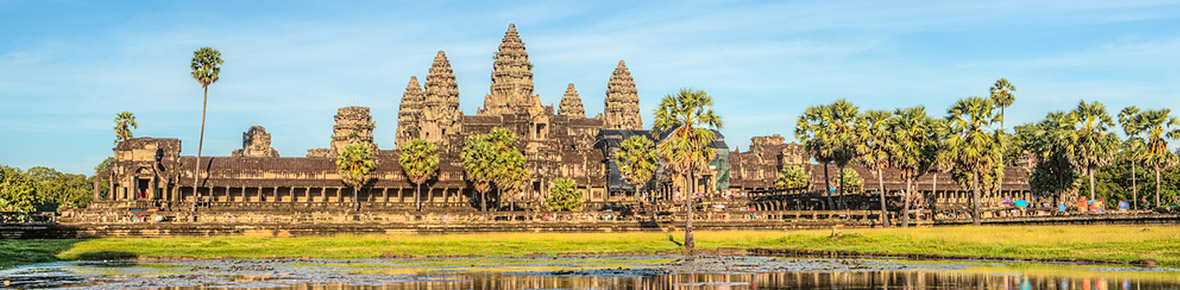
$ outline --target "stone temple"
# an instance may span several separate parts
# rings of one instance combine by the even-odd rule
[[[500,197],[499,204],[509,201],[522,208],[538,208],[557,178],[572,177],[589,205],[632,201],[633,185],[624,183],[613,160],[614,151],[625,138],[638,134],[656,140],[644,126],[636,80],[622,59],[612,73],[603,72],[603,83],[591,86],[606,86],[603,112],[589,118],[574,84],[569,84],[557,107],[543,105],[534,88],[532,66],[525,46],[515,26],[509,24],[492,64],[490,88],[476,114],[465,114],[460,110],[458,83],[445,52],[439,50],[423,81],[410,75],[401,99],[392,148],[381,148],[373,136],[372,112],[366,107],[347,107],[337,109],[328,148],[309,149],[304,157],[283,157],[270,146],[272,136],[261,126],[253,126],[243,133],[242,148],[225,157],[201,157],[199,181],[193,184],[197,157],[180,155],[180,139],[136,138],[119,143],[114,149],[115,160],[109,171],[112,201],[146,201],[163,210],[185,210],[183,204],[200,201],[214,207],[264,207],[257,204],[278,203],[347,207],[353,200],[351,189],[340,180],[333,158],[347,145],[358,142],[374,150],[377,167],[372,182],[357,195],[366,208],[409,208],[414,202],[415,185],[408,182],[397,160],[399,147],[418,137],[430,141],[439,148],[439,174],[425,185],[421,197],[425,208],[470,211],[478,210],[474,191],[465,178],[459,154],[468,137],[502,127],[514,132],[526,161],[531,191]],[[777,171],[785,165],[802,165],[811,173],[812,189],[824,187],[821,166],[812,164],[800,145],[786,142],[780,135],[754,137],[747,151],[731,150],[720,133],[710,146],[717,149],[717,156],[702,173],[695,192],[754,191],[772,188]],[[660,170],[644,189],[663,194],[686,192],[681,181]],[[1026,192],[1029,186],[1020,182],[1025,173],[1011,172],[1003,189]],[[945,177],[941,191],[961,195],[962,189]],[[871,172],[854,166],[866,180],[866,189],[874,188],[876,179]],[[891,191],[902,186],[896,178],[885,179]],[[919,188],[928,188],[928,176],[919,181]]]

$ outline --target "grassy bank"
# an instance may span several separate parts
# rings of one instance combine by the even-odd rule
[[[347,258],[374,257],[385,253],[423,256],[440,255],[467,255],[520,256],[532,253],[598,252],[651,252],[677,249],[683,233],[497,233],[483,234],[418,235],[414,234],[287,238],[214,237],[208,238],[116,238],[86,240],[48,240],[0,241],[0,267],[51,260],[87,260],[145,256],[210,258],[217,257],[255,258],[268,257],[300,257]],[[918,254],[965,255],[989,257],[1042,258],[1079,258],[1127,261],[1154,259],[1164,266],[1180,268],[1180,226],[1140,226],[1097,226],[1003,226],[841,230],[841,235],[833,236],[831,230],[819,231],[765,232],[747,231],[697,232],[697,243],[700,248],[735,247],[746,248],[780,248]]]

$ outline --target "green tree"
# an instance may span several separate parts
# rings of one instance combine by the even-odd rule
[[[1071,112],[1053,112],[1048,114],[1044,120],[1015,127],[1015,146],[1028,150],[1035,157],[1035,164],[1028,181],[1033,193],[1042,196],[1056,196],[1064,200],[1064,196],[1077,189],[1079,175],[1070,162],[1075,136],[1073,127],[1074,119]]]
[[[842,98],[828,105],[815,106],[807,108],[797,121],[796,128],[796,138],[802,142],[805,150],[810,153],[817,161],[824,165],[825,177],[825,183],[828,195],[828,202],[829,208],[834,207],[830,195],[831,187],[828,183],[827,165],[834,162],[842,173],[846,164],[857,157],[857,145],[860,141],[856,133],[855,125],[859,116],[859,108]],[[843,195],[843,188],[840,188],[840,195]]]
[[[209,47],[203,47],[194,51],[191,63],[192,77],[198,81],[204,91],[202,107],[202,116],[197,155],[194,172],[194,191],[197,197],[200,198],[199,186],[201,155],[203,147],[203,137],[205,124],[207,103],[208,86],[219,80],[220,66],[223,62],[219,51]],[[194,210],[197,204],[194,203]]]
[[[461,158],[464,169],[465,178],[471,183],[476,192],[480,194],[481,211],[487,211],[486,198],[486,193],[490,191],[494,176],[493,163],[498,155],[495,146],[486,139],[477,135],[469,137],[464,147],[461,152]]]
[[[37,166],[28,169],[25,174],[35,182],[38,203],[34,207],[39,211],[49,211],[60,212],[61,206],[77,208],[86,206],[93,198],[89,191],[92,185],[87,182],[87,176],[80,174],[68,174],[59,172],[52,168]]]
[[[117,145],[120,142],[125,141],[132,138],[133,136],[131,129],[137,129],[137,123],[135,117],[132,113],[124,111],[125,112],[118,113],[114,120],[115,124],[114,130],[116,133],[116,137],[113,144]]]
[[[424,139],[413,139],[408,145],[401,148],[398,160],[408,180],[416,185],[415,201],[417,210],[421,212],[421,186],[438,172],[439,157],[434,144]]]
[[[996,81],[990,89],[990,99],[996,107],[1000,110],[998,118],[1000,123],[999,131],[1001,136],[1005,136],[1005,109],[1014,103],[1014,93],[1016,89],[1006,78],[1002,78]],[[999,162],[996,163],[997,169],[995,188],[997,192],[1002,191],[1002,182],[998,182],[1003,178],[1005,164],[1003,155],[1001,155]]]
[[[36,211],[36,206],[41,202],[37,190],[37,181],[18,169],[6,166],[0,165],[0,211],[11,211],[27,213]]]
[[[775,187],[781,189],[786,189],[803,188],[809,186],[809,177],[802,167],[795,165],[784,165],[777,175],[775,183]]]
[[[508,191],[510,197],[514,197],[516,192],[520,192],[526,188],[529,180],[527,170],[525,167],[525,159],[522,153],[514,149],[499,152],[493,164],[493,181],[499,193],[497,199],[504,200],[504,191]],[[516,210],[513,204],[511,210]]]
[[[343,182],[354,189],[353,204],[356,211],[360,211],[359,194],[359,189],[363,188],[372,178],[372,173],[376,167],[376,163],[373,158],[373,155],[369,147],[359,143],[355,143],[345,146],[343,152],[336,158],[337,171],[341,176]]]
[[[615,159],[616,165],[619,169],[621,174],[627,182],[635,186],[635,195],[637,196],[642,187],[652,178],[656,169],[657,155],[655,151],[655,143],[646,137],[638,135],[633,135],[621,143],[619,148],[615,151]]]
[[[1176,163],[1178,157],[1168,150],[1168,139],[1180,139],[1180,120],[1170,115],[1170,109],[1144,111],[1135,118],[1146,138],[1144,150],[1142,157],[1145,165],[1152,168],[1155,174],[1156,191],[1155,204],[1161,206],[1161,172]]]
[[[576,184],[574,180],[566,177],[555,179],[554,187],[549,190],[549,194],[545,201],[546,205],[550,210],[557,211],[580,211],[582,208],[582,195],[576,188]]]
[[[1108,165],[1112,162],[1119,143],[1118,137],[1110,131],[1114,124],[1111,117],[1107,113],[1104,105],[1098,102],[1086,103],[1083,99],[1073,113],[1074,123],[1074,143],[1071,161],[1075,166],[1082,170],[1089,179],[1090,191],[1090,199],[1096,199],[1095,192],[1094,173],[1102,166]]]
[[[487,134],[477,135],[470,137],[461,154],[467,178],[481,195],[481,210],[487,211],[487,193],[491,190],[494,184],[499,191],[506,189],[513,190],[522,189],[528,181],[528,172],[524,167],[526,158],[516,149],[516,135],[506,128],[495,127]]]
[[[1132,200],[1133,208],[1138,208],[1137,183],[1138,176],[1136,170],[1142,158],[1145,145],[1142,136],[1143,126],[1137,122],[1140,111],[1136,106],[1127,106],[1118,115],[1118,120],[1127,138],[1120,147],[1122,156],[1131,166],[1131,172]]]
[[[913,198],[918,195],[913,185],[917,179],[929,171],[932,165],[937,161],[940,137],[938,125],[927,114],[924,107],[919,106],[895,110],[887,125],[888,135],[891,139],[889,166],[899,170],[901,180],[906,183],[906,193],[903,200],[902,215],[902,227],[908,227],[909,221],[909,206]]]
[[[104,173],[109,170],[111,164],[115,159],[112,157],[108,157],[95,167],[95,174],[88,179],[88,183],[93,184],[96,178],[100,179],[98,183],[99,187],[99,196],[94,197],[93,201],[105,200],[109,200],[110,194],[109,173],[106,173],[104,178]]]
[[[863,141],[857,144],[858,148],[859,161],[876,174],[878,178],[880,207],[881,212],[880,216],[881,222],[885,227],[890,227],[890,223],[887,219],[886,195],[883,180],[883,170],[890,167],[890,161],[895,141],[887,127],[894,116],[887,111],[881,110],[866,110],[856,123],[857,139]]]
[[[703,91],[682,88],[677,94],[664,96],[656,110],[652,132],[654,136],[661,136],[667,133],[667,137],[657,147],[657,152],[674,171],[686,174],[686,184],[685,201],[687,210],[684,247],[690,250],[696,248],[693,236],[693,216],[695,192],[694,173],[715,157],[715,149],[707,146],[715,139],[715,133],[707,127],[720,129],[723,124],[720,117],[713,110],[712,97]]]
[[[947,139],[948,152],[954,168],[959,173],[954,175],[961,184],[965,183],[969,184],[972,191],[972,218],[975,225],[980,225],[980,173],[993,168],[1001,149],[991,127],[995,121],[994,106],[990,100],[973,96],[958,101],[949,108],[947,118],[950,128],[950,134]]]
[[[864,188],[864,181],[858,172],[850,168],[845,168],[840,171],[841,176],[837,182],[840,182],[839,187],[843,187],[849,192],[858,193],[863,192]]]

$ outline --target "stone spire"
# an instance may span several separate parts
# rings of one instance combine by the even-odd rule
[[[533,107],[540,107],[539,96],[533,96],[534,87],[532,67],[524,44],[520,38],[514,25],[510,24],[508,29],[503,38],[493,64],[492,81],[490,92],[485,98],[484,107],[478,114],[485,115],[496,115],[517,112],[524,112]]]
[[[558,114],[572,117],[585,118],[585,113],[582,101],[579,96],[575,88],[573,83],[570,83],[563,97],[560,102],[559,107]]]
[[[605,118],[604,125],[606,129],[641,130],[644,128],[639,110],[639,100],[636,87],[632,77],[624,62],[620,60],[610,79],[606,93],[604,112]]]
[[[462,114],[459,110],[459,95],[458,86],[450,64],[446,57],[445,52],[440,50],[437,54],[427,76],[425,84],[424,100],[421,108],[419,137],[441,146],[445,139],[446,135],[459,133],[460,122]]]
[[[399,109],[395,140],[396,147],[400,148],[414,139],[419,137],[419,122],[422,117],[422,107],[425,96],[419,83],[416,77],[412,75],[401,100]]]

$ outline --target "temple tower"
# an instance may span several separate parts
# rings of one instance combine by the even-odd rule
[[[579,96],[572,82],[567,86],[567,90],[560,102],[559,107],[558,114],[561,115],[580,118],[585,118],[585,112],[582,101]]]
[[[233,157],[279,157],[278,153],[271,145],[271,134],[267,133],[263,126],[256,125],[249,128],[243,135],[243,148],[235,150],[231,153]]]
[[[338,156],[343,151],[346,146],[359,143],[364,144],[373,152],[377,153],[377,145],[373,143],[373,137],[372,133],[374,124],[369,113],[370,109],[368,107],[352,106],[338,109],[338,114],[335,116],[336,124],[333,128],[333,134],[331,144],[331,157]]]
[[[419,122],[422,117],[422,107],[425,96],[416,77],[412,75],[401,100],[399,108],[395,140],[395,147],[400,148],[415,138],[420,138],[420,126]]]
[[[514,25],[510,24],[495,57],[492,74],[492,82],[489,94],[485,96],[484,106],[477,114],[482,115],[498,115],[517,112],[526,112],[541,108],[539,96],[533,94],[534,89],[533,76],[531,69],[532,65],[529,60],[524,44],[520,38]]]
[[[440,50],[437,54],[427,76],[425,86],[424,99],[419,120],[419,137],[439,145],[444,143],[448,134],[456,134],[460,132],[462,113],[459,109],[459,92],[457,83],[450,64],[446,57],[445,52]]]
[[[606,93],[604,112],[604,129],[611,129],[634,130],[643,130],[643,125],[639,109],[639,100],[636,87],[632,77],[624,62],[620,60],[610,79]]]

